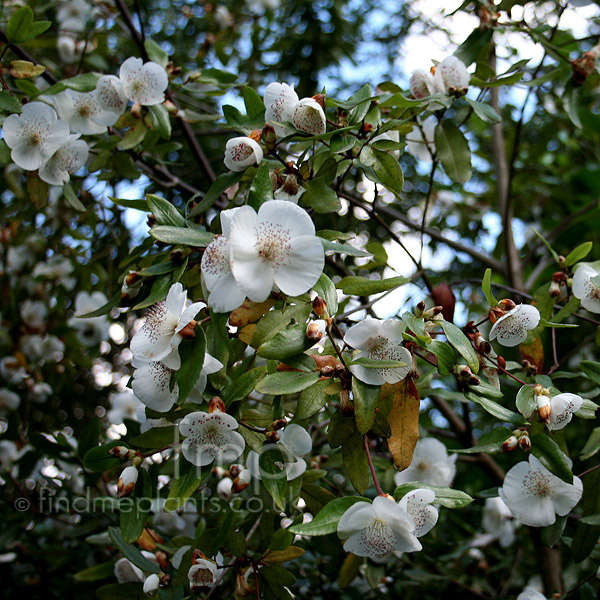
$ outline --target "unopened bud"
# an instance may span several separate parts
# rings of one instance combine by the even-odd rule
[[[354,407],[352,402],[350,399],[350,394],[349,390],[343,389],[340,392],[340,410],[343,416],[353,416],[355,411],[354,412]]]
[[[131,108],[131,114],[137,119],[141,118],[142,114],[142,105],[138,103],[134,103]]]
[[[426,321],[433,320],[444,311],[442,306],[434,306],[424,312],[423,317]]]
[[[266,146],[270,149],[274,148],[276,143],[276,135],[275,128],[270,123],[266,123],[262,131],[262,138]]]
[[[498,356],[497,359],[496,358],[499,367],[504,370],[506,369],[506,361],[503,356]]]
[[[218,396],[213,396],[209,402],[209,413],[212,413],[218,411],[222,412],[226,412],[226,408],[224,403],[222,399]]]
[[[180,265],[183,263],[184,259],[184,253],[182,249],[181,248],[177,248],[173,250],[172,250],[169,255],[169,260],[176,265]]]
[[[563,284],[567,282],[567,276],[564,272],[560,271],[558,271],[553,274],[552,280],[560,284]]]
[[[153,227],[156,223],[156,219],[153,214],[149,214],[148,213],[146,222],[149,228]]]
[[[250,133],[248,137],[249,137],[258,143],[261,141],[262,134],[262,130],[260,129],[255,129]]]
[[[502,299],[498,304],[499,307],[506,312],[507,312],[516,308],[516,304],[513,300],[509,299],[505,298],[507,299]]]
[[[282,418],[283,419],[278,419],[274,421],[271,424],[268,428],[269,429],[274,430],[276,431],[284,428],[287,424],[287,420]]]
[[[518,441],[518,445],[521,450],[525,452],[529,452],[531,449],[531,441],[529,435],[525,433],[525,434],[520,437]]]
[[[424,301],[420,301],[415,308],[415,315],[418,319],[422,317],[424,312],[425,312],[425,303]]]
[[[277,431],[268,431],[264,433],[266,437],[269,443],[277,443],[280,439],[280,437]]]
[[[229,475],[230,475],[232,479],[238,476],[241,471],[242,471],[244,467],[242,465],[238,464],[232,464],[230,467],[229,471]]]
[[[320,369],[320,373],[321,377],[323,377],[330,378],[334,376],[335,372],[335,368],[329,365],[325,365]]]
[[[217,477],[218,478],[223,478],[226,474],[226,470],[222,467],[218,466],[214,466],[211,470],[211,473]]]
[[[518,440],[516,436],[512,435],[504,441],[502,445],[501,450],[503,452],[509,452],[513,451],[517,448],[518,444]]]
[[[169,563],[167,553],[161,550],[159,550],[155,552],[155,556],[158,563],[162,570],[165,571],[169,568]],[[170,576],[166,575],[164,575],[168,577]],[[162,580],[161,578],[161,582],[162,584]]]
[[[129,453],[132,452],[136,453],[135,452],[123,446],[115,446],[109,450],[109,454],[115,457],[120,458],[125,458],[129,459]]]
[[[312,302],[312,307],[314,314],[320,317],[324,316],[327,310],[327,303],[324,298],[317,296]]]
[[[325,105],[326,95],[324,94],[317,94],[313,96],[312,95],[312,99],[316,101],[321,107],[321,108],[325,109]]]
[[[232,489],[233,483],[232,479],[228,478],[223,478],[218,482],[216,490],[219,497],[224,500],[229,500],[232,495]]]
[[[471,386],[475,386],[480,385],[481,381],[477,376],[473,375],[469,377],[468,384]]]
[[[551,297],[555,298],[560,296],[561,295],[561,291],[560,284],[555,281],[552,281],[550,285],[549,292],[550,297]]]
[[[537,404],[538,410],[538,414],[541,420],[547,423],[550,421],[551,411],[550,401],[548,396],[544,395],[536,395]]]
[[[488,317],[492,323],[495,323],[500,317],[504,316],[505,312],[505,311],[500,308],[501,307],[497,306],[492,308],[488,311]]]
[[[236,494],[241,492],[248,487],[251,481],[251,472],[247,469],[245,469],[233,480],[232,491],[235,495]]]
[[[191,339],[195,338],[195,327],[197,323],[193,318],[185,327],[177,333],[184,339]]]
[[[139,272],[133,271],[129,271],[129,273],[125,276],[124,281],[127,286],[132,287],[136,285],[137,283],[141,282],[143,278],[141,274]]]
[[[155,594],[159,587],[160,583],[160,579],[158,575],[154,573],[148,576],[145,580],[143,586],[143,591],[147,596],[151,596]]]
[[[129,466],[124,469],[121,474],[118,480],[117,487],[118,496],[121,497],[126,496],[132,493],[135,487],[138,477],[138,469],[133,466]]]
[[[539,384],[536,384],[533,388],[534,394],[537,396],[550,396],[550,390]]]
[[[311,322],[307,327],[306,333],[306,337],[312,342],[317,342],[321,340],[323,336],[323,333],[317,323]]]

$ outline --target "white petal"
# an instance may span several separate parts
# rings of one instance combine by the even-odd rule
[[[569,484],[561,480],[556,482],[553,497],[554,509],[559,516],[567,515],[577,504],[581,500],[583,489],[582,483],[580,478],[574,475],[573,480],[573,484]]]
[[[600,313],[600,287],[593,282],[592,278],[597,277],[598,273],[596,270],[586,263],[581,263],[577,268],[573,277],[572,291],[575,297],[581,300],[582,307],[591,312]]]
[[[283,430],[279,432],[280,438],[280,443],[284,445],[289,450],[291,454],[297,457],[309,453],[312,449],[312,439],[308,432],[302,426],[295,424],[288,424]]]
[[[115,76],[111,75],[106,75],[101,77],[98,81],[96,89],[99,104],[101,108],[109,113],[114,113],[118,117],[124,112],[127,105],[127,99],[124,92],[121,80]],[[111,123],[104,122],[105,125],[111,125]]]
[[[296,129],[307,133],[313,136],[322,134],[326,132],[326,116],[320,104],[311,98],[304,98],[297,103],[293,111],[292,121]]]
[[[311,218],[303,208],[285,201],[274,200],[265,203],[259,208],[258,215],[258,223],[272,226],[287,231],[292,238],[303,236],[315,236],[315,227]]]
[[[165,305],[168,311],[174,315],[179,317],[183,311],[184,311],[187,299],[187,291],[185,291],[181,283],[178,282],[171,285],[165,301]]]
[[[247,137],[238,137],[228,140],[225,151],[224,160],[225,165],[230,171],[239,172],[243,171],[250,166],[254,164],[259,164],[263,158],[263,152],[261,147],[254,139]]]
[[[345,539],[354,533],[362,531],[366,527],[375,519],[375,513],[372,504],[368,502],[358,501],[348,508],[344,513],[338,522],[337,529],[338,534],[341,539]]]
[[[28,171],[32,171],[37,169],[44,164],[46,157],[36,148],[26,144],[20,144],[14,147],[11,152],[11,159],[21,168]]]
[[[412,96],[417,99],[428,97],[435,94],[433,77],[430,73],[422,69],[414,70],[410,79],[410,87]]]
[[[322,273],[325,259],[323,245],[315,235],[292,238],[290,242],[290,249],[287,263],[274,271],[274,281],[282,292],[291,296],[298,296],[308,291],[315,285]],[[272,204],[279,201],[275,200],[264,204]],[[285,203],[290,206],[297,206],[293,204]]]
[[[369,317],[350,327],[344,336],[344,342],[353,348],[360,350],[366,350],[370,339],[379,336],[381,321]]]
[[[266,108],[265,117],[266,122],[279,123],[292,120],[294,109],[299,100],[298,96],[292,87],[285,83],[272,82],[266,87],[264,95],[264,103]]]
[[[147,365],[137,369],[134,373],[132,383],[132,388],[136,397],[148,407],[158,412],[166,412],[170,410],[177,401],[178,393],[178,387],[176,384],[171,392],[169,388],[172,371],[168,369],[160,362],[152,362]]]
[[[429,505],[435,501],[435,492],[428,489],[417,489],[408,493],[400,500],[399,505],[404,508],[415,523],[415,536],[420,537],[426,534],[434,527],[438,519],[438,513],[436,509]]]
[[[179,319],[179,322],[175,331],[177,333],[189,324],[198,314],[202,310],[207,306],[204,302],[197,302],[191,304],[184,310]]]
[[[558,430],[564,428],[572,419],[573,414],[580,409],[583,403],[583,399],[577,395],[569,393],[563,393],[555,396],[550,399],[550,404],[551,410],[550,421],[547,425],[549,430]]]
[[[293,462],[286,462],[286,472],[287,480],[291,481],[303,475],[307,468],[307,464],[305,460],[301,458],[299,458]]]
[[[450,93],[462,90],[468,87],[470,78],[465,65],[462,61],[455,56],[450,56],[445,59],[437,66],[434,79],[440,89],[443,89],[446,93]]]

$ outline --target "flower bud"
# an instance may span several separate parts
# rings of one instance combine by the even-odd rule
[[[507,312],[516,308],[516,306],[515,302],[510,299],[503,299],[499,301],[498,306],[500,308],[504,311]]]
[[[531,449],[531,441],[529,436],[526,432],[519,438],[518,443],[518,445],[521,450],[525,452],[529,452]]]
[[[320,373],[321,377],[332,378],[335,374],[335,368],[329,365],[325,365],[320,369]]]
[[[262,139],[265,144],[269,150],[274,149],[277,139],[275,128],[270,123],[266,123],[262,130]]]
[[[279,434],[275,431],[266,431],[265,434],[266,437],[269,443],[277,443],[280,439],[280,438]]]
[[[164,571],[168,570],[169,566],[168,556],[167,556],[166,552],[160,550],[155,552],[155,557],[161,568]],[[165,577],[169,577],[168,575],[164,575],[161,579],[161,585],[166,583],[162,581]]]
[[[550,403],[549,396],[545,395],[536,395],[537,405],[538,414],[541,420],[549,424],[551,413],[551,408]]]
[[[480,385],[481,381],[477,376],[473,375],[469,377],[468,381],[468,385],[473,386],[475,386]]]
[[[443,307],[441,306],[435,306],[423,312],[423,317],[426,321],[429,320],[433,320],[435,317],[443,312]]]
[[[228,169],[235,172],[239,172],[243,171],[250,166],[254,164],[259,164],[263,159],[263,151],[259,144],[251,137],[237,137],[229,140],[226,145],[225,155],[224,159],[225,165]]]
[[[158,590],[160,582],[160,577],[156,574],[150,574],[145,580],[143,586],[143,592],[148,596],[152,596]]]
[[[561,295],[561,291],[560,284],[555,281],[552,281],[550,285],[549,291],[549,295],[554,298],[558,297]]]
[[[129,466],[124,469],[121,474],[118,480],[117,486],[118,496],[121,497],[131,494],[135,487],[138,477],[138,469],[133,466]]]
[[[222,412],[226,412],[226,408],[224,403],[222,399],[218,396],[214,396],[209,402],[209,414],[217,411]]]
[[[501,450],[504,453],[513,451],[517,448],[518,444],[518,440],[516,436],[512,435],[504,441],[502,445]]]
[[[109,450],[109,454],[115,457],[120,458],[125,458],[129,459],[129,453],[131,452],[135,452],[123,446],[115,446]]]
[[[315,322],[313,322],[308,324],[306,332],[306,336],[308,340],[315,343],[321,340],[323,336],[323,333]]]
[[[184,253],[182,249],[181,248],[177,248],[173,250],[172,250],[169,255],[169,260],[176,265],[180,265],[183,263],[184,259]]]
[[[462,95],[466,93],[470,80],[470,76],[465,65],[460,59],[455,56],[450,56],[442,61],[437,67],[435,73],[434,80],[438,88],[443,88],[447,94]]]
[[[317,295],[312,302],[312,307],[314,314],[320,317],[324,316],[327,311],[327,303],[325,299]]]
[[[325,109],[325,105],[326,95],[324,94],[317,94],[312,96],[312,99],[316,101],[323,109]]]
[[[410,80],[410,88],[413,98],[417,99],[429,97],[435,93],[435,88],[432,74],[422,69],[413,71]]]
[[[297,129],[313,136],[322,134],[326,132],[326,118],[322,107],[317,101],[311,98],[304,98],[297,103],[293,113],[292,122]]]
[[[232,495],[232,487],[233,483],[232,479],[228,478],[223,478],[218,482],[216,490],[219,497],[224,500],[229,500]]]
[[[417,318],[421,318],[422,317],[424,312],[425,312],[425,303],[424,301],[420,301],[417,305],[414,313]]]
[[[195,327],[198,323],[192,319],[185,327],[177,333],[184,339],[191,339],[195,338]]]
[[[278,430],[283,429],[287,424],[287,420],[282,418],[283,419],[278,419],[274,421],[269,425],[268,429],[277,431]]]
[[[250,471],[247,469],[243,469],[237,477],[233,480],[232,491],[235,494],[239,493],[248,487],[251,481],[252,477]]]
[[[148,214],[146,224],[147,222],[148,227],[152,228],[156,223],[157,222],[156,219],[153,214]]]

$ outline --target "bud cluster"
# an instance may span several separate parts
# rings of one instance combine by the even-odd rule
[[[501,448],[501,452],[510,452],[514,450],[518,447],[523,451],[526,452],[530,451],[531,447],[531,442],[528,430],[521,428],[513,431],[511,436],[504,441]]]

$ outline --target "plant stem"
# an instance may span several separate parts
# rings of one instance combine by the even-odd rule
[[[382,489],[379,483],[372,460],[369,447],[367,435],[363,435],[363,440],[364,446],[366,453],[369,466],[375,486],[377,492],[379,496],[384,496],[385,494]]]

